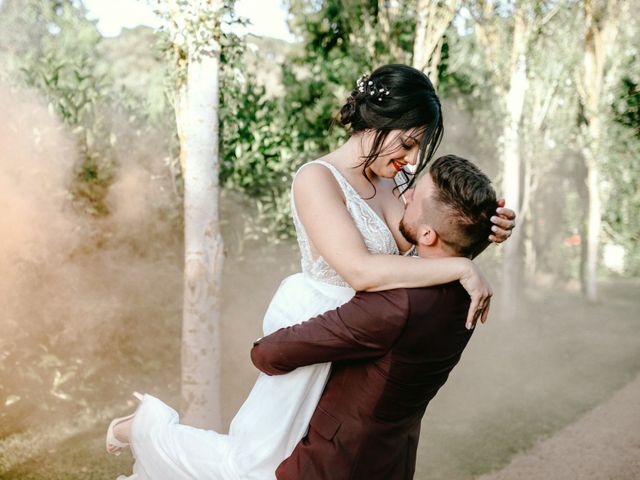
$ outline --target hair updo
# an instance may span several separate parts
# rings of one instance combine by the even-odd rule
[[[424,169],[432,158],[442,138],[443,132],[443,122],[441,105],[432,83],[424,73],[410,66],[401,64],[390,64],[378,68],[368,76],[362,76],[339,112],[339,120],[342,125],[347,126],[350,136],[369,129],[376,130],[371,150],[365,157],[361,165],[366,176],[366,168],[382,154],[382,145],[391,130],[421,129],[420,149],[415,174],[411,175],[405,189],[411,187],[419,173]]]

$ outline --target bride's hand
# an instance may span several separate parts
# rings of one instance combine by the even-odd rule
[[[502,243],[510,237],[515,226],[516,213],[512,210],[505,207],[505,198],[498,199],[498,207],[496,211],[497,215],[491,218],[493,224],[492,229],[492,233],[489,237],[489,241],[496,243]]]
[[[471,302],[467,318],[466,325],[467,329],[473,329],[479,318],[482,323],[486,321],[490,305],[491,298],[493,294],[492,288],[482,272],[473,262],[469,261],[468,266],[465,272],[461,277],[459,281],[471,297]]]

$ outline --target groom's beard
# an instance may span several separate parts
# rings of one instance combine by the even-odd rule
[[[417,239],[415,234],[409,230],[409,228],[404,222],[404,217],[403,217],[400,222],[399,226],[399,230],[402,235],[407,241],[413,245],[417,245]]]

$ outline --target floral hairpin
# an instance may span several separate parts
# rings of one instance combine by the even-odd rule
[[[361,93],[372,96],[379,95],[377,100],[382,102],[383,96],[388,96],[390,93],[390,91],[380,84],[369,79],[369,75],[365,72],[358,80],[356,86],[357,90]]]

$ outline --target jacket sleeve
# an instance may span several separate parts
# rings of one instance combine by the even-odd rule
[[[406,288],[374,292],[359,292],[346,304],[299,324],[279,330],[254,342],[251,352],[251,360],[257,368],[268,375],[284,374],[302,366],[344,360],[362,359],[380,356],[390,348],[399,336],[405,325],[409,310],[409,302]]]

